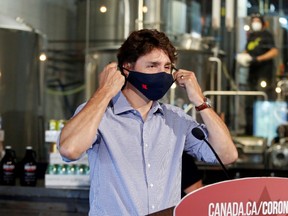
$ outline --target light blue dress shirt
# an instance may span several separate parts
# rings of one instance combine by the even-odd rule
[[[184,149],[188,151],[191,155],[200,160],[212,163],[216,163],[216,159],[212,152],[205,142],[197,140],[190,132],[195,127],[201,127],[207,137],[207,131],[204,126],[197,123],[181,109],[177,107],[157,102],[154,102],[152,107],[148,114],[147,118],[144,122],[139,112],[131,107],[124,95],[120,92],[112,100],[108,106],[95,136],[95,141],[89,150],[87,150],[89,160],[91,184],[90,187],[90,216],[122,216],[145,215],[165,209],[176,205],[181,200],[181,157]],[[81,104],[77,109],[75,113],[79,112],[85,104]]]

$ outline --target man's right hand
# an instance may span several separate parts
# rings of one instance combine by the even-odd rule
[[[125,77],[121,73],[117,66],[117,64],[116,62],[112,62],[106,66],[100,74],[99,77],[99,88],[102,89],[103,89],[108,92],[106,93],[112,94],[109,96],[113,97],[120,91],[123,86],[125,82]]]

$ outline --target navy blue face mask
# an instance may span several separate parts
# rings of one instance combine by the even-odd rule
[[[174,80],[172,74],[168,74],[167,72],[162,72],[151,74],[141,73],[143,72],[132,71],[125,68],[122,68],[130,72],[127,78],[128,83],[129,82],[146,97],[150,100],[158,100],[162,98],[167,92],[171,86],[174,82]]]

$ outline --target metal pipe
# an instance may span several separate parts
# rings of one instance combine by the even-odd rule
[[[129,33],[130,17],[130,7],[129,0],[124,0],[124,38],[127,38]]]
[[[143,29],[143,3],[144,5],[143,0],[139,0],[138,3],[138,18],[136,22],[137,26],[137,30],[139,30]]]
[[[217,91],[221,91],[221,84],[222,80],[221,71],[222,64],[221,60],[217,57],[209,57],[209,61],[210,61],[214,62],[213,61],[217,63],[217,85],[216,89]],[[220,113],[221,109],[221,97],[218,96],[217,99],[217,105],[216,110],[218,114]]]
[[[249,96],[263,96],[265,100],[268,100],[268,97],[266,93],[261,91],[204,91],[203,94],[204,96],[211,95],[230,95],[235,96],[239,95],[246,96],[244,95]]]
[[[264,100],[267,101],[268,99],[268,97],[266,93],[261,91],[204,91],[203,94],[204,96],[211,95],[224,95],[237,96],[237,99],[239,95],[245,96],[263,96]],[[238,127],[237,125],[238,119],[238,115],[236,115],[235,118],[235,131],[238,131]],[[236,113],[238,113],[238,106],[236,106],[235,109],[236,109]],[[239,103],[239,100],[236,101]],[[236,102],[235,105],[237,105]]]
[[[90,73],[88,66],[88,62],[89,46],[90,22],[90,0],[87,0],[86,3],[86,24],[85,47],[85,78],[84,76],[85,84],[85,98],[88,99],[91,97],[91,93],[90,92],[91,90],[90,81],[91,83],[90,78],[91,77],[89,73]]]
[[[283,101],[284,98],[283,93],[282,89],[283,91],[283,85],[288,85],[288,80],[281,80],[277,82],[277,87],[280,88],[281,91],[282,92],[278,93],[277,98],[277,100],[281,100],[282,99]],[[280,97],[283,96],[283,98]]]

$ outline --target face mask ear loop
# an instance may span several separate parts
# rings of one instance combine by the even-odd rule
[[[175,70],[176,72],[180,69],[178,69],[174,66],[172,66],[172,70]],[[173,84],[175,82],[177,78],[174,79],[173,77]]]
[[[129,71],[129,70],[119,65],[118,64],[117,68],[125,78],[125,80],[124,84],[121,89],[121,92],[123,90],[126,85],[127,81],[127,78],[124,73],[123,70],[124,69],[128,71]]]

